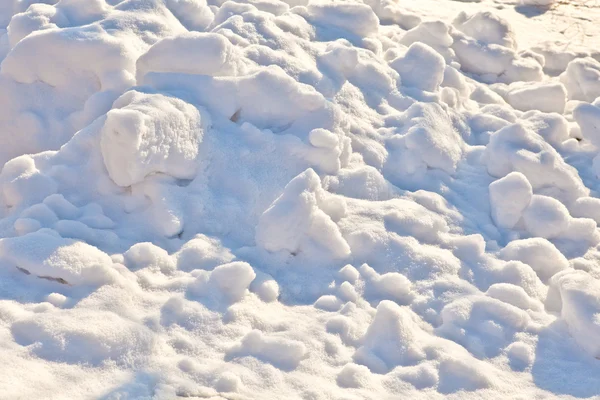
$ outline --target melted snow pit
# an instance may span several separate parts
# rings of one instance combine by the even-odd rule
[[[600,396],[600,154],[600,54],[598,48],[600,8],[587,2],[484,0],[479,1],[305,0],[5,0],[0,2],[0,309],[0,399],[150,399],[197,398],[232,399],[543,398]],[[565,25],[580,24],[587,39],[576,46]]]

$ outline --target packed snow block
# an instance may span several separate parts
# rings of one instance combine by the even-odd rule
[[[149,268],[164,273],[172,273],[176,268],[174,259],[169,255],[167,251],[149,242],[145,242],[141,243],[137,243],[129,248],[123,255],[126,266],[131,270],[134,271],[145,268]]]
[[[272,335],[266,335],[259,330],[253,330],[244,336],[239,344],[234,345],[228,353],[229,357],[236,357],[251,356],[265,362],[269,363],[278,368],[286,370],[294,370],[305,357],[307,353],[306,346],[301,342],[283,337]]]
[[[251,282],[257,277],[252,267],[248,263],[239,261],[217,266],[210,274],[209,285],[216,288],[231,302],[236,302],[242,299],[246,294]]]
[[[374,12],[383,24],[396,24],[403,29],[408,30],[414,28],[421,22],[421,18],[415,14],[401,7],[396,0],[366,0],[365,3],[372,8]]]
[[[394,60],[390,63],[390,67],[397,71],[400,75],[402,85],[408,87],[414,87],[426,91],[433,92],[437,91],[444,78],[444,72],[446,65],[443,57],[428,45],[418,42],[412,44],[404,55]]]
[[[121,90],[135,83],[132,74],[135,69],[134,56],[131,50],[124,42],[109,34],[96,23],[82,27],[44,30],[34,35],[29,35],[17,43],[0,65],[0,71],[20,83],[30,84],[39,81],[54,87],[90,95],[98,91],[111,90]]]
[[[191,31],[203,31],[208,28],[214,19],[214,15],[211,9],[207,4],[206,0],[166,0],[165,5],[181,23],[185,28]]]
[[[36,167],[35,160],[29,155],[22,155],[9,161],[4,165],[0,174],[0,183],[5,205],[16,206],[41,202],[45,197],[56,193],[58,186],[55,180],[45,174]]]
[[[147,52],[140,56],[136,64],[136,74],[138,82],[142,82],[144,76],[149,72],[168,73],[179,73],[218,76],[227,76],[236,75],[239,61],[235,48],[225,36],[214,33],[187,32],[179,35],[162,39],[149,48]]]
[[[463,11],[454,19],[453,23],[454,27],[465,34],[481,43],[498,45],[512,49],[516,49],[516,40],[514,32],[508,21],[489,11],[480,11],[470,15]]]
[[[486,44],[459,33],[455,33],[452,48],[455,51],[457,58],[461,65],[461,70],[480,75],[492,74],[493,75],[500,75],[507,70],[515,57],[514,50],[495,44]]]
[[[309,18],[319,25],[324,25],[330,28],[337,28],[341,30],[347,31],[359,37],[365,37],[378,33],[379,21],[372,8],[365,4],[360,3],[340,2],[333,3],[310,3],[307,8]]]
[[[19,320],[12,325],[11,332],[16,342],[24,346],[36,345],[32,347],[35,354],[44,359],[54,362],[64,362],[74,364],[89,364],[93,366],[100,366],[108,360],[123,366],[131,366],[143,360],[145,356],[151,352],[155,344],[154,333],[142,324],[123,318],[112,312],[106,311],[75,308],[58,312],[35,314],[31,317]]]
[[[530,129],[534,131],[552,145],[557,146],[569,139],[569,134],[570,130],[569,123],[565,117],[557,113],[546,113],[535,110],[527,112],[521,116],[521,121]]]
[[[564,86],[560,83],[531,83],[526,85],[520,84],[511,87],[506,97],[507,102],[516,109],[523,111],[536,110],[548,113],[553,112],[563,114],[567,99],[567,92]]]
[[[412,289],[412,283],[408,278],[401,274],[396,272],[392,272],[380,274],[366,264],[360,267],[361,274],[365,282],[364,293],[365,299],[371,302],[377,302],[383,300],[390,300],[405,305],[410,304],[415,295]]]
[[[505,260],[517,260],[529,265],[543,282],[548,282],[551,277],[557,273],[569,267],[569,262],[563,254],[550,242],[543,238],[529,238],[527,239],[516,240],[511,242],[498,253],[499,258]]]
[[[196,269],[211,270],[219,265],[231,262],[235,257],[218,239],[209,237],[205,235],[199,234],[185,243],[178,252],[174,254],[177,264],[177,269],[184,271],[190,271]]]
[[[557,312],[567,324],[570,333],[578,344],[592,357],[600,358],[600,321],[598,317],[600,313],[600,281],[582,270],[566,270],[552,277],[546,301],[546,308],[550,311]]]
[[[71,285],[101,285],[114,282],[118,279],[118,273],[112,267],[113,263],[109,256],[97,248],[80,241],[62,238],[56,233],[50,234],[43,230],[18,237],[0,239],[0,256],[10,264],[24,272],[43,278],[52,280]]]
[[[570,62],[565,70],[560,76],[560,81],[565,85],[570,100],[577,100],[591,102],[595,99],[600,96],[600,62],[590,57],[578,58]]]
[[[416,103],[407,110],[407,113],[411,118],[413,124],[406,134],[406,146],[409,151],[414,152],[419,155],[422,159],[429,167],[436,168],[443,170],[450,174],[454,173],[458,163],[462,157],[462,145],[464,142],[454,127],[446,112],[437,104]]]
[[[372,372],[384,374],[401,365],[413,365],[426,358],[426,354],[419,342],[426,333],[419,325],[421,320],[409,308],[400,306],[390,301],[381,301],[377,307],[375,316],[362,340],[362,346],[354,353],[353,358],[356,363],[367,366]]]
[[[249,122],[260,128],[278,128],[285,126],[293,128],[297,125],[307,124],[307,130],[318,128],[331,128],[331,106],[324,97],[311,86],[297,82],[279,67],[272,66],[240,79],[237,84],[236,99],[239,112],[239,118]]]
[[[373,167],[366,165],[362,165],[355,169],[345,168],[339,171],[338,176],[328,176],[323,179],[324,185],[329,191],[348,197],[367,200],[376,201],[388,200],[392,197],[393,189],[392,185],[386,181],[380,171]]]
[[[443,56],[446,62],[451,62],[455,55],[451,47],[454,41],[450,33],[450,27],[445,23],[441,21],[424,21],[414,28],[405,33],[400,39],[400,43],[406,46],[410,46],[415,43],[420,42],[429,46],[435,50],[438,53]]]
[[[539,190],[545,188],[552,188],[565,200],[571,200],[588,195],[589,191],[584,185],[577,171],[571,166],[566,164],[558,152],[539,135],[520,124],[512,124],[491,135],[489,143],[485,149],[484,158],[489,174],[496,177],[503,177],[514,171],[521,172],[531,184],[534,190]]]
[[[536,57],[531,57],[520,53],[513,59],[511,63],[499,78],[500,82],[510,83],[515,82],[538,82],[542,81],[544,77],[543,68],[543,61],[541,61]]]
[[[573,117],[579,126],[582,135],[584,139],[589,141],[596,146],[600,148],[600,100],[591,104],[585,104],[587,103],[578,104],[573,110]]]
[[[561,202],[551,197],[540,195],[533,195],[530,204],[524,212],[523,217],[526,229],[534,236],[545,238],[555,238],[560,236],[569,228],[570,216],[568,210]]]
[[[350,254],[350,247],[341,234],[339,228],[332,219],[331,212],[338,212],[339,204],[334,204],[335,200],[322,188],[320,178],[312,169],[308,169],[293,179],[285,188],[283,192],[260,217],[256,231],[256,243],[269,252],[286,251],[295,254],[302,252],[309,256],[314,252],[321,253],[334,258],[344,258]]]
[[[340,387],[349,388],[359,388],[369,386],[372,374],[368,367],[362,365],[351,363],[347,363],[342,369],[337,376],[336,381]]]
[[[146,176],[158,172],[182,179],[194,179],[197,169],[196,162],[205,127],[209,124],[207,115],[202,115],[197,108],[180,99],[158,94],[147,94],[135,91],[129,91],[120,97],[113,105],[113,109],[107,113],[101,133],[101,149],[104,163],[112,180],[119,186],[128,186],[143,181]]]
[[[251,292],[257,294],[260,299],[265,302],[272,302],[277,300],[280,294],[279,286],[276,280],[271,276],[265,273],[259,271],[255,271],[256,277],[251,283],[249,288]]]
[[[530,317],[524,310],[496,299],[481,295],[473,295],[460,298],[445,306],[441,312],[442,324],[436,329],[436,333],[460,344],[478,358],[493,357],[497,355],[507,346],[511,343],[515,334],[526,329],[530,322]]]
[[[531,185],[527,179],[523,174],[516,172],[515,171],[489,185],[489,194],[493,221],[500,227],[508,229],[512,229],[520,220],[524,210],[526,209],[530,202],[533,194]]]

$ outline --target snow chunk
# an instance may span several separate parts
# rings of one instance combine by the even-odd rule
[[[188,30],[204,31],[210,25],[214,18],[213,13],[205,0],[166,0],[165,4],[170,10]],[[189,57],[188,52],[185,57]]]
[[[222,265],[217,267],[211,272],[209,284],[212,283],[232,302],[236,302],[244,297],[251,283],[255,279],[256,275],[252,267],[247,262],[234,262]]]
[[[570,210],[572,216],[578,218],[589,218],[594,220],[598,225],[600,222],[600,199],[591,197],[581,197],[574,202]]]
[[[425,334],[418,324],[418,318],[409,308],[401,307],[390,301],[382,301],[378,305],[376,314],[363,339],[363,344],[356,352],[353,357],[356,362],[366,366],[372,371],[378,373],[386,373],[396,366],[411,364],[423,360],[426,356],[423,350],[417,343],[419,336]]]
[[[196,235],[195,237],[184,244],[178,252],[174,254],[177,264],[178,269],[184,271],[190,271],[195,269],[212,270],[217,266],[222,264],[231,262],[235,257],[228,249],[224,247],[219,240],[203,235]]]
[[[494,44],[513,49],[516,49],[516,40],[514,32],[508,22],[497,15],[489,11],[482,11],[469,15],[463,11],[453,20],[453,25],[462,32],[482,43],[489,44]]]
[[[555,275],[551,281],[546,306],[551,311],[559,312],[562,318],[567,323],[569,331],[578,344],[593,357],[600,358],[600,318],[600,282],[592,277],[586,272],[579,270],[567,270]]]
[[[531,238],[527,239],[517,240],[511,242],[499,252],[499,258],[506,260],[518,260],[530,265],[543,282],[547,282],[551,277],[560,271],[569,267],[569,263],[565,256],[551,243],[547,240],[543,238]]]
[[[502,228],[511,229],[517,224],[532,198],[532,186],[523,174],[516,172],[511,173],[489,185],[490,200],[492,212],[492,217],[497,225]]]
[[[370,381],[371,373],[369,369],[365,366],[352,363],[347,363],[342,369],[339,373],[337,377],[337,382],[340,387],[351,388],[358,388],[368,386]]]
[[[196,160],[206,124],[206,116],[201,114],[197,108],[179,99],[158,94],[146,94],[135,91],[130,91],[123,95],[114,103],[113,108],[107,115],[101,134],[101,149],[105,165],[111,178],[120,186],[128,186],[142,181],[147,175],[158,172],[182,179],[192,179],[196,173]]]
[[[526,312],[510,304],[485,296],[474,295],[461,298],[445,306],[441,312],[442,324],[436,329],[439,334],[464,346],[477,357],[494,357],[506,346],[511,342],[515,333],[522,331],[529,325],[530,317]]]
[[[76,308],[53,313],[37,314],[29,318],[15,322],[12,326],[11,331],[16,341],[23,346],[27,346],[37,343],[33,351],[40,357],[54,362],[85,363],[97,366],[105,361],[110,360],[126,365],[141,359],[144,355],[149,353],[155,344],[152,332],[143,325],[120,317],[114,313],[105,311],[81,310]]]
[[[52,178],[47,176],[36,167],[34,159],[28,155],[22,155],[7,162],[3,167],[0,176],[0,182],[5,204],[9,206],[18,206],[24,203],[32,204],[43,200],[46,196],[54,194],[57,190],[57,184]]]
[[[188,32],[172,37],[164,38],[153,45],[137,61],[137,79],[140,83],[146,73],[153,72],[167,72],[219,76],[236,75],[238,59],[234,47],[225,36],[213,33]]]
[[[395,135],[388,140],[389,153],[384,170],[386,177],[402,180],[409,176],[422,177],[428,167],[442,170],[453,175],[462,156],[464,142],[454,127],[447,113],[440,105],[433,103],[414,103],[405,113],[402,118],[407,130],[405,136]]]
[[[514,171],[520,172],[527,177],[534,190],[551,187],[555,191],[552,195],[560,196],[567,200],[573,200],[579,197],[587,196],[589,191],[584,185],[576,170],[565,162],[557,151],[538,135],[520,124],[513,124],[501,129],[490,137],[490,141],[485,151],[484,156],[489,174],[496,177],[503,177]]]
[[[73,285],[100,285],[113,282],[118,278],[118,274],[112,267],[113,263],[110,257],[105,253],[96,248],[85,243],[49,234],[42,230],[19,237],[0,239],[0,255],[11,264],[32,274],[45,278],[56,280]]]
[[[265,273],[260,272],[256,272],[256,278],[252,282],[250,286],[250,290],[258,295],[261,300],[265,302],[272,302],[277,300],[279,296],[280,292],[279,286],[277,282],[273,277]]]
[[[98,25],[91,24],[84,27],[57,29],[47,29],[35,34],[29,35],[20,41],[1,63],[0,71],[20,83],[31,83],[42,81],[53,87],[66,89],[70,88],[87,89],[88,94],[101,90],[122,89],[133,84],[133,77],[131,73],[136,68],[133,64],[133,55],[128,47],[120,40],[111,35]]]
[[[498,283],[490,286],[486,292],[486,295],[524,310],[535,308],[537,310],[541,309],[541,307],[536,307],[537,304],[541,305],[541,303],[535,303],[522,287],[507,283]]]
[[[589,104],[585,104],[585,103],[577,105],[573,110],[573,117],[579,126],[581,131],[583,138],[589,141],[597,147],[600,147],[600,101]],[[597,175],[599,171],[595,168]]]
[[[350,254],[350,248],[342,236],[337,225],[326,212],[326,201],[327,193],[322,189],[320,178],[311,168],[296,177],[285,187],[284,191],[260,217],[256,232],[256,241],[258,245],[271,252],[284,250],[294,254],[301,252],[323,251],[335,258],[344,258]]]
[[[175,271],[175,263],[172,257],[170,257],[167,251],[151,243],[146,242],[144,243],[138,243],[133,246],[123,254],[126,265],[131,270],[136,270],[149,267],[153,269],[157,269],[164,273],[169,273]]]
[[[566,231],[569,226],[570,216],[567,208],[559,201],[551,197],[539,195],[533,195],[530,204],[523,214],[523,218],[527,229],[532,235],[544,238],[554,238],[559,236]]]
[[[243,337],[240,343],[231,348],[228,354],[232,357],[252,356],[257,358],[262,361],[269,363],[278,368],[286,370],[290,370],[295,369],[307,353],[306,347],[303,343],[298,341],[275,336],[267,336],[258,330],[253,330]]]
[[[408,50],[403,56],[396,59],[390,63],[390,67],[397,71],[400,75],[403,86],[414,87],[425,91],[434,92],[438,90],[443,80],[446,65],[443,57],[433,49],[427,45],[419,42],[416,42],[410,46]]]
[[[590,57],[578,58],[569,63],[564,73],[560,74],[560,80],[566,87],[570,100],[578,100],[590,102],[600,96],[600,62]]]
[[[527,127],[541,136],[549,143],[556,147],[561,144],[569,138],[569,123],[565,117],[556,113],[545,113],[537,111],[530,111],[521,116],[522,120]]]
[[[477,363],[473,364],[472,360],[464,360],[452,358],[448,358],[441,362],[439,368],[439,384],[438,388],[441,393],[451,393],[459,391],[473,391],[487,388],[493,385],[493,379],[483,363]]]
[[[567,92],[564,86],[560,83],[531,83],[526,85],[520,84],[511,87],[507,95],[507,102],[516,109],[523,111],[536,110],[549,113],[554,112],[562,114],[564,111],[567,99]]]
[[[308,11],[311,18],[315,20],[318,24],[322,24],[351,32],[359,37],[364,37],[377,33],[379,25],[379,21],[372,8],[364,4],[344,2],[345,3],[335,2],[337,3],[321,4],[310,3],[308,7]]]

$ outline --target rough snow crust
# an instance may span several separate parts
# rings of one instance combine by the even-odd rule
[[[514,21],[504,18],[513,8],[534,18],[554,1],[488,2],[273,0],[0,0],[0,294],[0,399],[428,399],[600,397],[600,55],[597,44],[576,52],[554,42],[520,47],[524,17],[513,11]]]

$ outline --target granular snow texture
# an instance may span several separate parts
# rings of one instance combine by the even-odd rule
[[[431,0],[0,0],[0,339],[0,399],[374,399],[493,399],[600,398],[600,6],[587,2],[492,0],[469,1]]]

